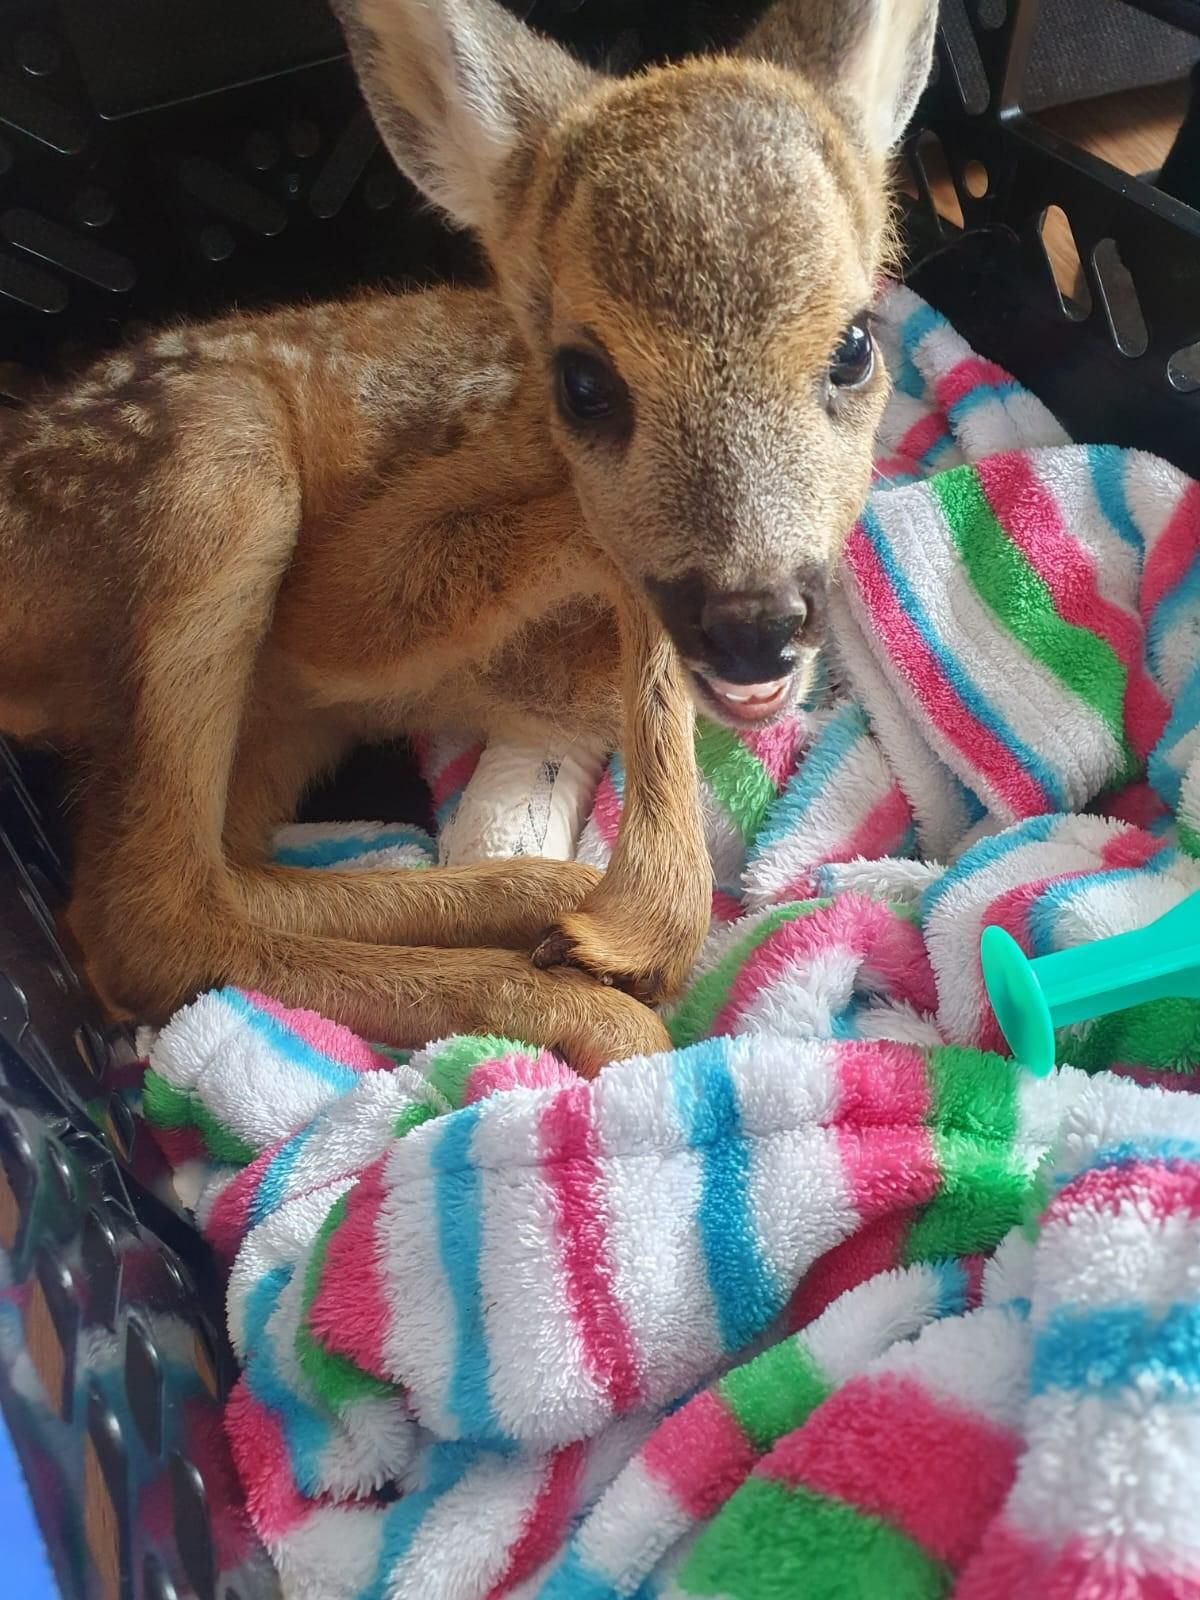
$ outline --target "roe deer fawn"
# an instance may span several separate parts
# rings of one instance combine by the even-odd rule
[[[389,293],[157,332],[0,423],[0,727],[58,743],[78,762],[76,870],[69,920],[98,991],[113,1013],[155,1021],[207,984],[230,981],[330,1015],[376,1039],[409,1045],[456,1030],[489,1030],[564,1049],[582,1071],[667,1043],[651,1004],[677,991],[706,931],[711,888],[692,756],[694,706],[739,728],[781,716],[805,687],[821,632],[822,596],[864,497],[887,378],[873,352],[868,307],[889,246],[888,157],[927,79],[936,0],[779,0],[733,53],[614,79],[590,71],[489,0],[336,0],[365,96],[393,157],[429,199],[479,235],[495,275],[491,289]],[[627,808],[609,872],[529,859],[418,873],[301,872],[270,864],[267,844],[309,783],[360,739],[455,727],[500,739],[550,728],[624,746]]]

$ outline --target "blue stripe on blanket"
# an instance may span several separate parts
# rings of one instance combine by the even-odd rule
[[[1004,833],[981,840],[962,856],[959,861],[924,891],[921,900],[921,917],[924,922],[932,915],[945,895],[980,871],[993,865],[1027,844],[1046,842],[1064,820],[1060,814],[1047,813],[1008,828]]]
[[[1039,956],[1051,953],[1061,947],[1056,938],[1061,911],[1073,901],[1099,889],[1128,885],[1133,892],[1136,901],[1136,887],[1146,876],[1160,874],[1180,860],[1179,852],[1165,845],[1142,866],[1108,869],[1047,886],[1029,908],[1028,919],[1032,955]]]
[[[1144,548],[1144,539],[1131,514],[1127,500],[1125,475],[1128,456],[1125,450],[1109,446],[1091,446],[1085,447],[1093,491],[1102,513],[1116,535],[1125,543],[1140,553]]]
[[[788,838],[806,816],[814,802],[827,793],[835,775],[859,741],[868,736],[868,723],[862,707],[854,700],[845,704],[819,731],[802,762],[789,779],[781,795],[771,808],[765,824],[756,837],[752,851],[752,858]]]
[[[894,552],[881,523],[869,506],[860,518],[860,525],[870,542],[902,609],[907,615],[964,705],[1005,747],[1038,782],[1055,807],[1062,808],[1064,801],[1059,776],[1016,736],[1005,719],[975,682],[964,670],[954,651],[946,646]]]
[[[968,416],[985,403],[1000,403],[1028,392],[1022,386],[1011,379],[994,385],[979,385],[969,390],[949,407],[947,414],[952,424],[957,427]]]
[[[419,848],[428,859],[434,860],[435,847],[428,834],[421,829],[400,827],[377,833],[319,839],[307,843],[284,846],[276,849],[273,855],[275,863],[282,866],[304,868],[326,868],[366,857],[381,851],[408,846]]]
[[[431,1150],[438,1248],[443,1272],[454,1306],[453,1361],[446,1401],[465,1438],[498,1446],[509,1444],[496,1419],[490,1397],[490,1361],[481,1309],[482,1183],[471,1157],[471,1143],[485,1102],[479,1102],[447,1116]]]
[[[433,1444],[427,1453],[428,1481],[420,1490],[406,1494],[384,1513],[384,1524],[374,1576],[366,1589],[361,1593],[361,1600],[383,1600],[394,1591],[394,1577],[398,1566],[405,1560],[426,1517],[442,1497],[456,1488],[477,1461],[480,1452],[476,1446],[460,1442],[441,1442]]]
[[[929,332],[947,325],[944,318],[929,305],[922,304],[909,314],[900,329],[900,343],[901,365],[892,378],[895,386],[899,391],[919,400],[926,393],[926,383],[915,364],[914,358],[916,349]]]
[[[946,432],[923,452],[919,459],[919,464],[926,473],[932,472],[938,459],[949,449],[957,449],[957,441],[952,433]]]
[[[312,1498],[323,1492],[320,1464],[329,1441],[329,1425],[325,1418],[307,1405],[276,1369],[268,1324],[294,1273],[290,1266],[279,1266],[264,1273],[247,1294],[245,1313],[245,1339],[248,1356],[244,1373],[251,1393],[258,1402],[279,1417],[286,1437],[294,1482],[302,1494]]]
[[[218,991],[219,997],[249,1029],[260,1037],[264,1043],[290,1065],[317,1078],[332,1089],[343,1093],[358,1081],[359,1074],[326,1056],[291,1031],[279,1020],[255,1006],[237,989],[226,988]]]
[[[1187,680],[1175,704],[1166,728],[1148,763],[1148,777],[1156,792],[1172,810],[1178,809],[1184,775],[1178,762],[1172,759],[1176,746],[1200,724],[1200,664]],[[1196,594],[1189,599],[1200,615],[1200,563],[1196,569]]]
[[[303,1127],[282,1146],[270,1160],[253,1197],[251,1208],[251,1226],[256,1225],[275,1212],[287,1197],[289,1183],[295,1167],[315,1128],[315,1123],[310,1122]]]
[[[572,1543],[547,1579],[536,1591],[536,1600],[658,1600],[661,1590],[650,1578],[646,1578],[633,1592],[623,1585],[619,1587],[610,1579],[584,1563],[576,1546]]]
[[[782,1308],[782,1295],[763,1256],[755,1223],[749,1189],[752,1167],[751,1149],[742,1131],[736,1088],[728,1067],[725,1040],[708,1040],[681,1053],[673,1080],[677,1109],[686,1138],[701,1159],[701,1195],[696,1219],[719,1331],[726,1352],[741,1350]]]
[[[970,1287],[968,1275],[963,1264],[959,1260],[950,1259],[932,1265],[931,1270],[937,1283],[938,1297],[935,1315],[939,1318],[962,1315],[967,1309]]]
[[[610,1579],[584,1563],[576,1547],[572,1543],[547,1579],[536,1591],[536,1600],[620,1600],[620,1592]]]
[[[1141,1164],[1165,1165],[1180,1164],[1200,1164],[1200,1141],[1170,1137],[1149,1137],[1141,1139],[1129,1139],[1101,1147],[1093,1154],[1084,1170],[1097,1169],[1126,1168]],[[1080,1179],[1082,1173],[1078,1170],[1055,1173],[1051,1186],[1056,1193]]]
[[[1064,1307],[1053,1312],[1036,1338],[1031,1373],[1031,1391],[1035,1395],[1064,1390],[1081,1390],[1092,1394],[1128,1389],[1136,1390],[1136,1406],[1181,1395],[1194,1400],[1200,1391],[1200,1304],[1178,1302],[1156,1312],[1141,1304],[1085,1310]]]
[[[625,791],[625,775],[623,763],[619,754],[614,752],[610,758],[608,772],[617,799],[623,802]]]

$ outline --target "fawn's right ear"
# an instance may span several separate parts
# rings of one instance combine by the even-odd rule
[[[532,143],[570,102],[586,92],[592,75],[557,46],[532,31],[493,0],[333,0],[346,35],[358,79],[380,133],[401,170],[456,221],[489,236],[500,221],[503,168],[520,146]]]
[[[924,89],[931,70],[939,0],[775,0],[739,45],[738,54],[756,57],[795,70],[839,97],[873,153],[886,154],[899,141]]]

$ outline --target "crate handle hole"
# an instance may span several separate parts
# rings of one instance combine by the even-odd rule
[[[1188,394],[1200,391],[1200,340],[1178,350],[1168,359],[1167,370],[1168,379],[1173,388],[1180,393]]]
[[[1122,355],[1132,358],[1143,356],[1148,346],[1148,333],[1133,278],[1122,258],[1115,239],[1107,238],[1098,242],[1092,253],[1092,262],[1099,290],[1114,343]]]
[[[988,195],[991,185],[990,175],[985,165],[976,159],[967,160],[963,170],[963,184],[969,197],[981,200]]]
[[[1056,290],[1063,313],[1073,321],[1084,321],[1092,312],[1092,300],[1071,224],[1062,208],[1052,204],[1041,213],[1038,228],[1042,250]]]
[[[960,231],[965,227],[961,206],[952,177],[944,146],[938,135],[929,130],[923,130],[916,141],[914,158],[920,170],[920,179],[926,195],[940,219]]]

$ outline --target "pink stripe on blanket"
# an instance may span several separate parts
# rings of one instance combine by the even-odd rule
[[[1106,1069],[1115,1076],[1125,1078],[1144,1087],[1157,1087],[1168,1093],[1200,1093],[1200,1071],[1187,1072],[1162,1068],[1149,1067],[1143,1064],[1116,1062]]]
[[[602,839],[610,848],[615,845],[619,830],[621,814],[621,806],[610,772],[606,770],[600,781],[593,804],[592,819]]]
[[[1164,733],[1171,710],[1144,663],[1145,637],[1139,618],[1102,596],[1092,553],[1065,529],[1055,498],[1037,476],[1026,453],[1012,452],[982,460],[976,468],[980,483],[1005,535],[1023,554],[1049,590],[1059,615],[1068,623],[1092,632],[1107,643],[1125,670],[1124,719],[1126,733],[1139,759],[1145,760]]]
[[[1127,823],[1140,829],[1145,829],[1170,814],[1167,805],[1149,783],[1143,781],[1130,784],[1112,794],[1100,798],[1089,809],[1094,813]]]
[[[1089,1169],[1064,1186],[1055,1196],[1044,1212],[1043,1227],[1056,1222],[1069,1223],[1081,1210],[1112,1216],[1123,1210],[1136,1210],[1142,1218],[1160,1221],[1176,1215],[1193,1220],[1200,1218],[1200,1171],[1195,1164],[1152,1160],[1140,1160],[1129,1164]]]
[[[987,905],[981,917],[980,928],[994,925],[1009,933],[1027,955],[1031,953],[1030,912],[1043,893],[1058,884],[1089,876],[1093,868],[1081,871],[1051,875],[1018,885],[1004,892]],[[979,1024],[976,1038],[971,1042],[984,1051],[1007,1055],[1009,1048],[987,996],[978,949],[972,944],[972,961],[978,999],[977,1004]]]
[[[584,1466],[584,1445],[573,1444],[553,1454],[536,1498],[516,1540],[510,1548],[504,1572],[488,1592],[484,1600],[499,1600],[528,1579],[553,1556],[566,1536],[577,1502]]]
[[[936,1013],[938,1002],[936,982],[921,928],[898,915],[892,915],[865,951],[858,983],[860,989],[870,991],[880,987],[889,998],[900,998],[927,1016]]]
[[[193,1127],[174,1129],[161,1128],[148,1124],[150,1132],[172,1170],[193,1161],[211,1162],[212,1158],[200,1131]]]
[[[1137,828],[1128,827],[1106,840],[1101,851],[1101,870],[1106,872],[1117,870],[1139,870],[1145,867],[1168,847],[1167,842]]]
[[[369,1165],[348,1195],[344,1219],[329,1238],[319,1286],[308,1310],[308,1326],[320,1344],[332,1353],[345,1357],[364,1372],[389,1382],[398,1376],[387,1370],[385,1348],[392,1315],[380,1262],[381,1245],[377,1235],[378,1216],[388,1193],[385,1176],[388,1156],[384,1154]]]
[[[1080,1539],[1060,1548],[1043,1544],[1016,1527],[1003,1516],[993,1522],[954,1590],[955,1600],[1045,1600],[1181,1600],[1200,1600],[1200,1572],[1139,1572],[1117,1562],[1110,1551],[1088,1552]]]
[[[1013,1483],[1020,1446],[1017,1436],[960,1406],[933,1397],[918,1381],[886,1376],[853,1378],[819,1407],[799,1430],[783,1439],[760,1464],[758,1474],[838,1500],[901,1529],[930,1555],[958,1570],[970,1557],[990,1519],[999,1512]]]
[[[877,480],[889,481],[899,478],[920,478],[923,474],[919,463],[903,455],[891,455],[876,460],[872,468]]]
[[[762,731],[749,731],[740,735],[742,742],[748,750],[762,765],[778,790],[794,770],[796,753],[804,735],[805,725],[802,719],[790,717]]]
[[[745,909],[739,900],[734,896],[716,889],[713,894],[712,907],[712,915],[720,922],[728,924],[739,920]]]
[[[897,1125],[869,1127],[839,1126],[835,1129],[839,1155],[850,1199],[862,1224],[878,1217],[930,1201],[938,1194],[941,1182],[940,1168],[929,1130],[922,1126]]]
[[[589,1086],[578,1084],[555,1095],[542,1111],[539,1125],[542,1173],[553,1194],[568,1302],[581,1339],[587,1370],[619,1414],[640,1403],[642,1389],[634,1340],[613,1286],[613,1270],[606,1230],[603,1172],[599,1161],[599,1142],[592,1120]]]
[[[898,784],[893,786],[871,808],[846,837],[812,859],[801,876],[789,883],[778,897],[779,903],[810,898],[813,894],[816,869],[829,864],[850,862],[859,859],[878,860],[894,854],[914,820],[912,808]]]
[[[998,896],[986,906],[980,921],[980,929],[993,924],[1008,932],[1027,954],[1034,954],[1029,918],[1034,906],[1047,891],[1062,884],[1084,881],[1098,873],[1116,870],[1136,870],[1143,867],[1166,847],[1164,842],[1133,828],[1125,828],[1105,841],[1095,866],[1047,876],[1018,885]],[[1008,1048],[986,995],[979,956],[977,950],[974,957],[975,981],[979,998],[980,1028],[975,1043],[982,1049],[1002,1054],[1008,1054]]]
[[[483,747],[479,745],[469,748],[453,757],[441,768],[425,772],[435,812],[439,811],[451,799],[466,787],[474,773],[482,754]]]
[[[756,1452],[730,1411],[713,1391],[703,1391],[656,1428],[643,1448],[640,1461],[648,1474],[668,1491],[676,1504],[697,1522],[709,1519],[755,1468]]]
[[[261,1153],[251,1164],[233,1177],[212,1203],[204,1232],[219,1258],[227,1264],[231,1263],[249,1228],[252,1209],[263,1175],[287,1140],[277,1143]]]
[[[860,895],[845,894],[827,906],[778,927],[745,962],[732,982],[728,997],[713,1023],[713,1037],[736,1033],[739,1021],[765,987],[786,976],[797,963],[835,952],[846,952],[863,963],[892,932],[894,915],[883,903]],[[905,963],[898,963],[896,996],[924,1008],[930,999],[930,985],[923,973]]]
[[[837,1046],[836,1063],[838,1090],[836,1119],[839,1124],[862,1126],[923,1124],[929,1113],[930,1095],[924,1056],[915,1046],[889,1042],[848,1041]]]
[[[552,1052],[544,1050],[536,1057],[518,1052],[487,1060],[472,1069],[467,1081],[462,1104],[466,1106],[488,1097],[499,1090],[518,1088],[547,1088],[570,1087],[578,1083],[578,1075]]]
[[[946,416],[941,411],[932,411],[910,426],[905,432],[896,447],[896,455],[913,463],[920,472],[920,459],[941,442],[952,443],[953,439]]]
[[[277,1001],[256,991],[242,991],[246,1000],[315,1050],[329,1059],[355,1072],[390,1070],[394,1064],[389,1058],[375,1051],[350,1030],[312,1011],[286,1008]]]
[[[993,389],[1014,383],[1011,374],[993,362],[975,355],[968,355],[938,377],[933,388],[938,404],[944,411],[949,412],[976,389]]]
[[[239,1379],[226,1404],[225,1423],[233,1457],[247,1497],[247,1505],[257,1533],[264,1542],[277,1541],[296,1528],[316,1509],[316,1504],[305,1498],[294,1485],[288,1445],[279,1419],[252,1396],[244,1376]]]
[[[1050,798],[1009,749],[967,709],[934,654],[900,604],[874,548],[860,525],[853,531],[846,548],[846,561],[870,615],[872,629],[878,642],[886,642],[892,660],[918,700],[922,711],[944,741],[958,751],[967,771],[980,774],[1016,818],[1039,815],[1052,809]]]
[[[907,1210],[879,1217],[830,1250],[816,1262],[798,1286],[785,1312],[784,1325],[789,1333],[808,1327],[825,1310],[845,1293],[874,1277],[901,1264],[904,1244],[914,1212]]]
[[[1200,554],[1200,483],[1189,482],[1175,510],[1147,555],[1143,571],[1141,590],[1141,610],[1143,621],[1149,625],[1159,604],[1182,580]]]

